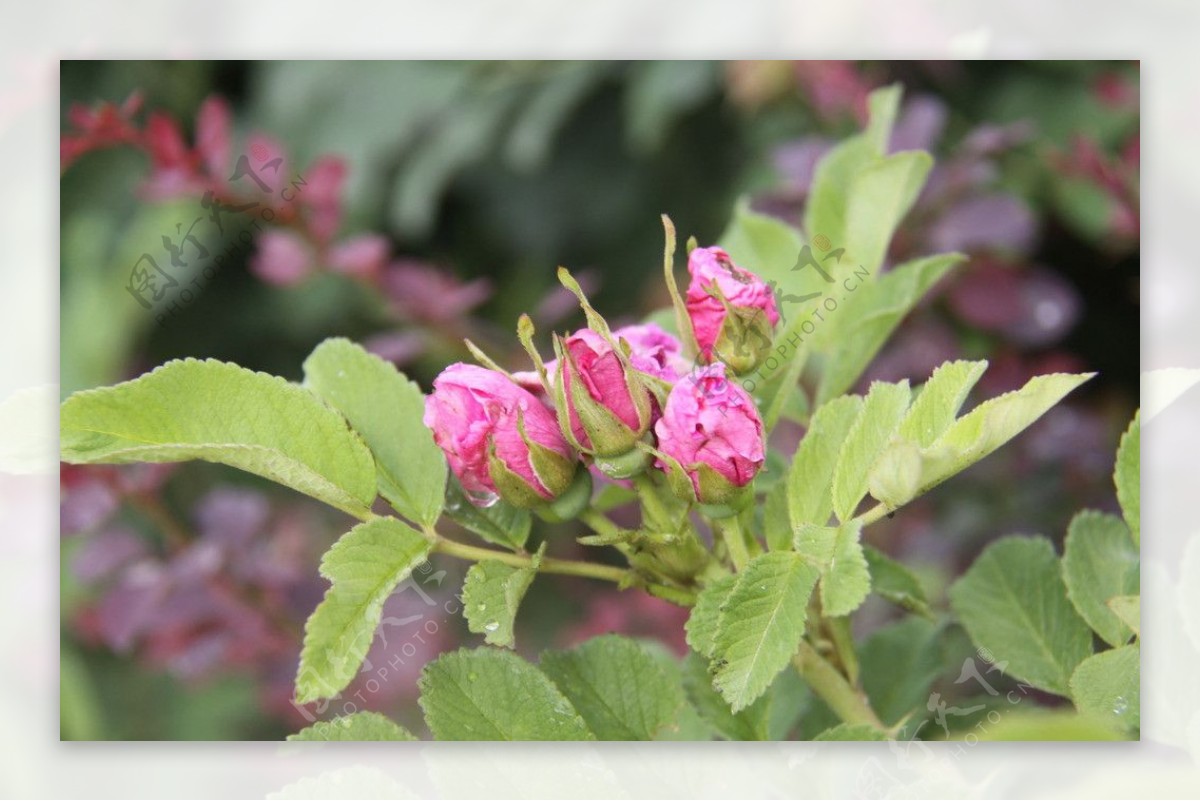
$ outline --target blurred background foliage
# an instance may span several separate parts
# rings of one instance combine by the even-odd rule
[[[1112,62],[63,62],[63,134],[73,132],[72,108],[140,95],[145,111],[174,120],[185,142],[192,142],[205,98],[222,97],[230,107],[235,155],[253,131],[269,136],[291,172],[315,185],[334,155],[346,172],[333,198],[341,240],[376,244],[341,262],[322,246],[307,261],[268,245],[251,225],[225,230],[209,249],[233,254],[169,315],[141,307],[126,290],[133,263],[201,211],[197,191],[164,191],[163,151],[176,146],[164,133],[155,148],[106,147],[65,160],[61,184],[61,393],[121,381],[177,356],[214,357],[298,380],[303,359],[325,336],[350,336],[390,359],[425,386],[448,361],[465,359],[464,334],[515,367],[520,361],[511,334],[520,311],[532,310],[542,332],[580,325],[573,301],[555,288],[554,267],[570,266],[613,322],[632,321],[667,303],[660,279],[662,212],[704,245],[717,241],[740,199],[797,225],[815,160],[834,142],[860,127],[869,90],[899,80],[906,97],[891,147],[929,149],[938,166],[892,245],[891,259],[958,248],[973,258],[913,313],[864,378],[922,380],[946,358],[988,358],[981,397],[1012,389],[1037,372],[1097,370],[1099,377],[1012,445],[870,533],[875,544],[919,570],[934,599],[991,538],[1017,531],[1059,537],[1080,506],[1116,510],[1109,478],[1117,439],[1138,401],[1138,66]],[[66,739],[275,739],[307,722],[289,702],[302,624],[324,590],[315,568],[320,554],[348,525],[339,516],[241,474],[211,466],[63,469],[62,736]],[[461,566],[440,563],[412,589],[392,597],[370,659],[394,666],[386,686],[352,686],[346,695],[420,730],[413,699],[419,667],[439,652],[475,640],[452,612]],[[612,630],[655,638],[681,654],[684,611],[633,593],[616,594],[580,580],[546,577],[534,585],[519,623],[518,649],[530,652]],[[888,610],[868,606],[855,620],[864,636],[888,622]],[[552,547],[569,550],[573,531],[562,526]],[[235,248],[243,231],[256,246]]]

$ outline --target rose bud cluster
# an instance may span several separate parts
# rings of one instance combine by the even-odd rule
[[[752,371],[770,352],[774,328],[780,318],[772,289],[757,276],[735,265],[725,251],[718,247],[694,248],[689,255],[688,266],[691,279],[686,295],[686,304],[700,354],[705,360],[725,362],[738,375]]]
[[[559,274],[565,285],[579,296],[590,326],[553,339],[556,359],[543,363],[522,328],[522,340],[539,370],[509,375],[498,369],[452,364],[436,379],[423,417],[470,500],[486,506],[499,498],[557,520],[580,513],[590,499],[591,479],[584,463],[611,479],[635,478],[652,465],[665,473],[673,493],[688,501],[713,506],[739,507],[764,460],[764,427],[753,398],[728,376],[752,370],[768,351],[778,315],[772,290],[757,276],[734,265],[723,249],[693,248],[688,264],[692,279],[685,306],[695,340],[694,362],[679,340],[654,323],[609,329],[565,271]]]

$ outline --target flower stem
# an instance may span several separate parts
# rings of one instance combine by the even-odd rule
[[[821,698],[846,724],[864,724],[883,732],[887,731],[862,692],[857,690],[823,657],[806,641],[802,641],[799,652],[793,659],[793,664],[817,696]]]
[[[617,539],[621,534],[621,528],[615,523],[597,510],[588,508],[580,514],[578,519],[598,534],[611,539]]]
[[[525,568],[534,566],[532,556],[475,546],[450,540],[433,532],[434,538],[433,551],[472,561],[490,560],[500,562],[514,567]],[[620,583],[628,581],[636,576],[629,569],[596,563],[545,557],[540,562],[539,571],[544,572],[587,577]]]
[[[740,572],[744,570],[750,559],[741,525],[736,515],[716,521],[716,526],[720,533],[725,544],[736,571]]]
[[[864,527],[879,520],[895,510],[889,509],[884,503],[880,503],[855,518],[854,522],[860,523]]]
[[[671,517],[659,496],[659,488],[646,473],[635,476],[632,480],[641,500],[644,511],[649,518],[657,524],[657,528],[664,530],[670,528]]]

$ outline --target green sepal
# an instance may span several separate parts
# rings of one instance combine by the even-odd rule
[[[772,350],[774,329],[763,309],[748,307],[738,307],[730,303],[718,285],[714,284],[708,290],[709,294],[718,299],[724,308],[725,316],[717,338],[712,347],[714,360],[722,361],[737,375],[745,375],[757,368]]]
[[[592,477],[589,471],[585,469],[576,469],[575,475],[571,483],[563,493],[550,502],[537,506],[534,510],[537,515],[548,522],[559,523],[577,518],[588,506],[591,500],[593,485]]]
[[[645,443],[639,443],[638,447],[654,456],[665,465],[665,474],[668,485],[676,497],[688,503],[696,503],[697,499],[694,486],[690,477],[687,472],[679,461],[657,449]]]
[[[567,269],[560,266],[557,272],[558,279],[566,289],[576,296],[580,303],[590,328],[606,340],[614,350],[619,351],[613,338],[612,332],[604,318],[593,308],[580,286]]]
[[[476,360],[483,366],[487,368],[500,373],[512,380],[512,375],[489,356],[478,346],[469,339],[464,339],[463,341],[468,350]]]
[[[673,262],[676,246],[676,230],[670,218],[664,214],[661,219],[663,223],[665,238],[663,263],[664,279],[675,311],[676,325],[685,353],[695,355],[699,350],[696,340],[693,326],[684,300],[680,293],[675,279]],[[696,245],[694,237],[688,239],[688,255]]]
[[[541,483],[553,497],[558,497],[571,486],[579,469],[579,460],[564,457],[556,451],[532,440],[528,435],[525,429],[523,413],[518,409],[517,424],[518,432],[529,451],[531,465],[535,474]]]
[[[494,442],[490,442],[488,449],[489,476],[503,500],[516,507],[528,509],[545,502],[540,494],[534,490],[522,476],[510,470],[504,462],[496,455]]]
[[[552,394],[554,398],[554,405],[561,432],[564,438],[575,450],[588,455],[593,455],[592,449],[583,445],[575,436],[570,421],[564,383],[562,379],[563,365],[566,365],[565,349],[559,336],[555,335],[552,341],[555,354],[558,364],[558,368],[552,388]]]
[[[530,464],[538,481],[553,497],[557,497],[569,487],[578,469],[578,461],[565,458],[560,454],[530,439],[525,429],[523,413],[518,409],[517,422],[518,432],[529,452]],[[496,454],[494,439],[488,445],[489,474],[499,493],[506,501],[517,507],[531,509],[542,505],[547,501],[525,478],[509,468]]]
[[[547,393],[553,396],[553,391],[549,381],[544,361],[532,342],[532,338],[536,332],[533,322],[528,315],[523,313],[518,320],[517,332],[519,341],[529,356],[534,365],[540,380]]]
[[[632,478],[644,472],[649,465],[651,457],[648,453],[640,449],[634,447],[623,454],[605,457],[597,456],[594,461],[595,466],[607,477],[620,480]]]
[[[739,512],[746,505],[748,494],[751,498],[754,492],[749,489],[749,485],[742,487],[735,485],[708,464],[701,462],[690,466],[697,476],[698,492],[698,499],[703,504],[711,506],[727,506]]]

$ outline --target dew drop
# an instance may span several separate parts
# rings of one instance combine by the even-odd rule
[[[486,611],[487,607],[486,603],[479,603],[477,606],[478,611]]]
[[[1113,706],[1113,713],[1116,715],[1122,715],[1128,710],[1128,702],[1124,696],[1118,696],[1115,700]]]
[[[499,627],[499,623],[496,621],[490,621],[483,626],[484,630],[488,632],[492,632],[496,631]]]
[[[499,499],[498,494],[484,490],[480,491],[470,490],[466,492],[468,497],[475,506],[486,508],[493,506]]]
[[[477,674],[473,672],[470,672],[467,677],[469,682],[473,682],[477,680]]]

